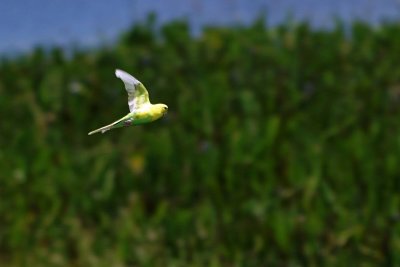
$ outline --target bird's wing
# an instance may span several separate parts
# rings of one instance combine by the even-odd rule
[[[125,88],[128,94],[128,103],[130,112],[132,112],[144,104],[146,104],[150,103],[149,101],[149,97],[148,92],[142,83],[132,76],[124,71],[117,69],[115,72],[116,76],[122,80],[124,82]]]

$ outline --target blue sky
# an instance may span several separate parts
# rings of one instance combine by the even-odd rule
[[[247,24],[254,20],[261,12],[266,11],[269,25],[275,25],[285,20],[290,13],[295,20],[309,20],[315,27],[328,27],[332,24],[334,15],[345,21],[359,19],[376,24],[385,19],[396,20],[400,17],[400,0],[257,0],[132,0],[0,0],[0,7],[2,14],[0,21],[0,53],[11,51],[22,51],[30,49],[36,44],[49,45],[53,44],[67,46],[72,44],[89,46],[112,41],[122,31],[127,28],[133,23],[145,19],[149,12],[155,12],[159,22],[163,23],[178,18],[186,18],[191,24],[194,32],[199,32],[203,25],[220,25]]]

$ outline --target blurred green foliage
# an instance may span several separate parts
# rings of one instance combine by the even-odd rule
[[[340,24],[332,31],[313,30],[307,24],[283,25],[271,30],[259,22],[249,27],[205,29],[200,37],[192,37],[185,22],[170,23],[158,31],[150,21],[126,31],[115,46],[89,51],[76,51],[69,56],[57,48],[47,51],[39,48],[30,54],[2,60],[0,67],[0,266],[317,266],[399,266],[400,260],[400,25],[388,24],[377,29],[358,23],[352,25],[350,36]],[[127,99],[122,82],[114,76],[114,68],[122,68],[133,74],[147,86],[153,102],[167,103],[170,111],[166,118],[151,124],[114,130],[103,135],[87,136],[87,132],[115,120],[128,112]]]

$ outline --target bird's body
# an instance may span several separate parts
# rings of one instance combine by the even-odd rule
[[[134,125],[138,125],[148,123],[156,120],[160,118],[167,112],[168,108],[165,104],[151,104],[149,100],[148,93],[146,89],[141,82],[140,82],[132,76],[125,72],[120,70],[116,70],[116,76],[122,80],[128,93],[128,103],[130,111],[127,115],[116,121],[110,124],[93,131],[88,134],[90,135],[99,132],[103,133],[107,131],[112,129]]]

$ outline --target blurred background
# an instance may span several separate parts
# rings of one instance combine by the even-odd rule
[[[1,0],[0,5],[0,210],[0,266],[318,266],[400,266],[400,2],[393,0],[346,1],[310,0],[255,1],[235,0],[167,0],[63,1],[59,0],[23,1]],[[115,67],[126,70],[145,84],[153,102],[167,103],[170,111],[165,118],[148,125],[118,129],[89,137],[88,132],[122,117],[128,112],[127,97],[122,82],[114,76]]]

